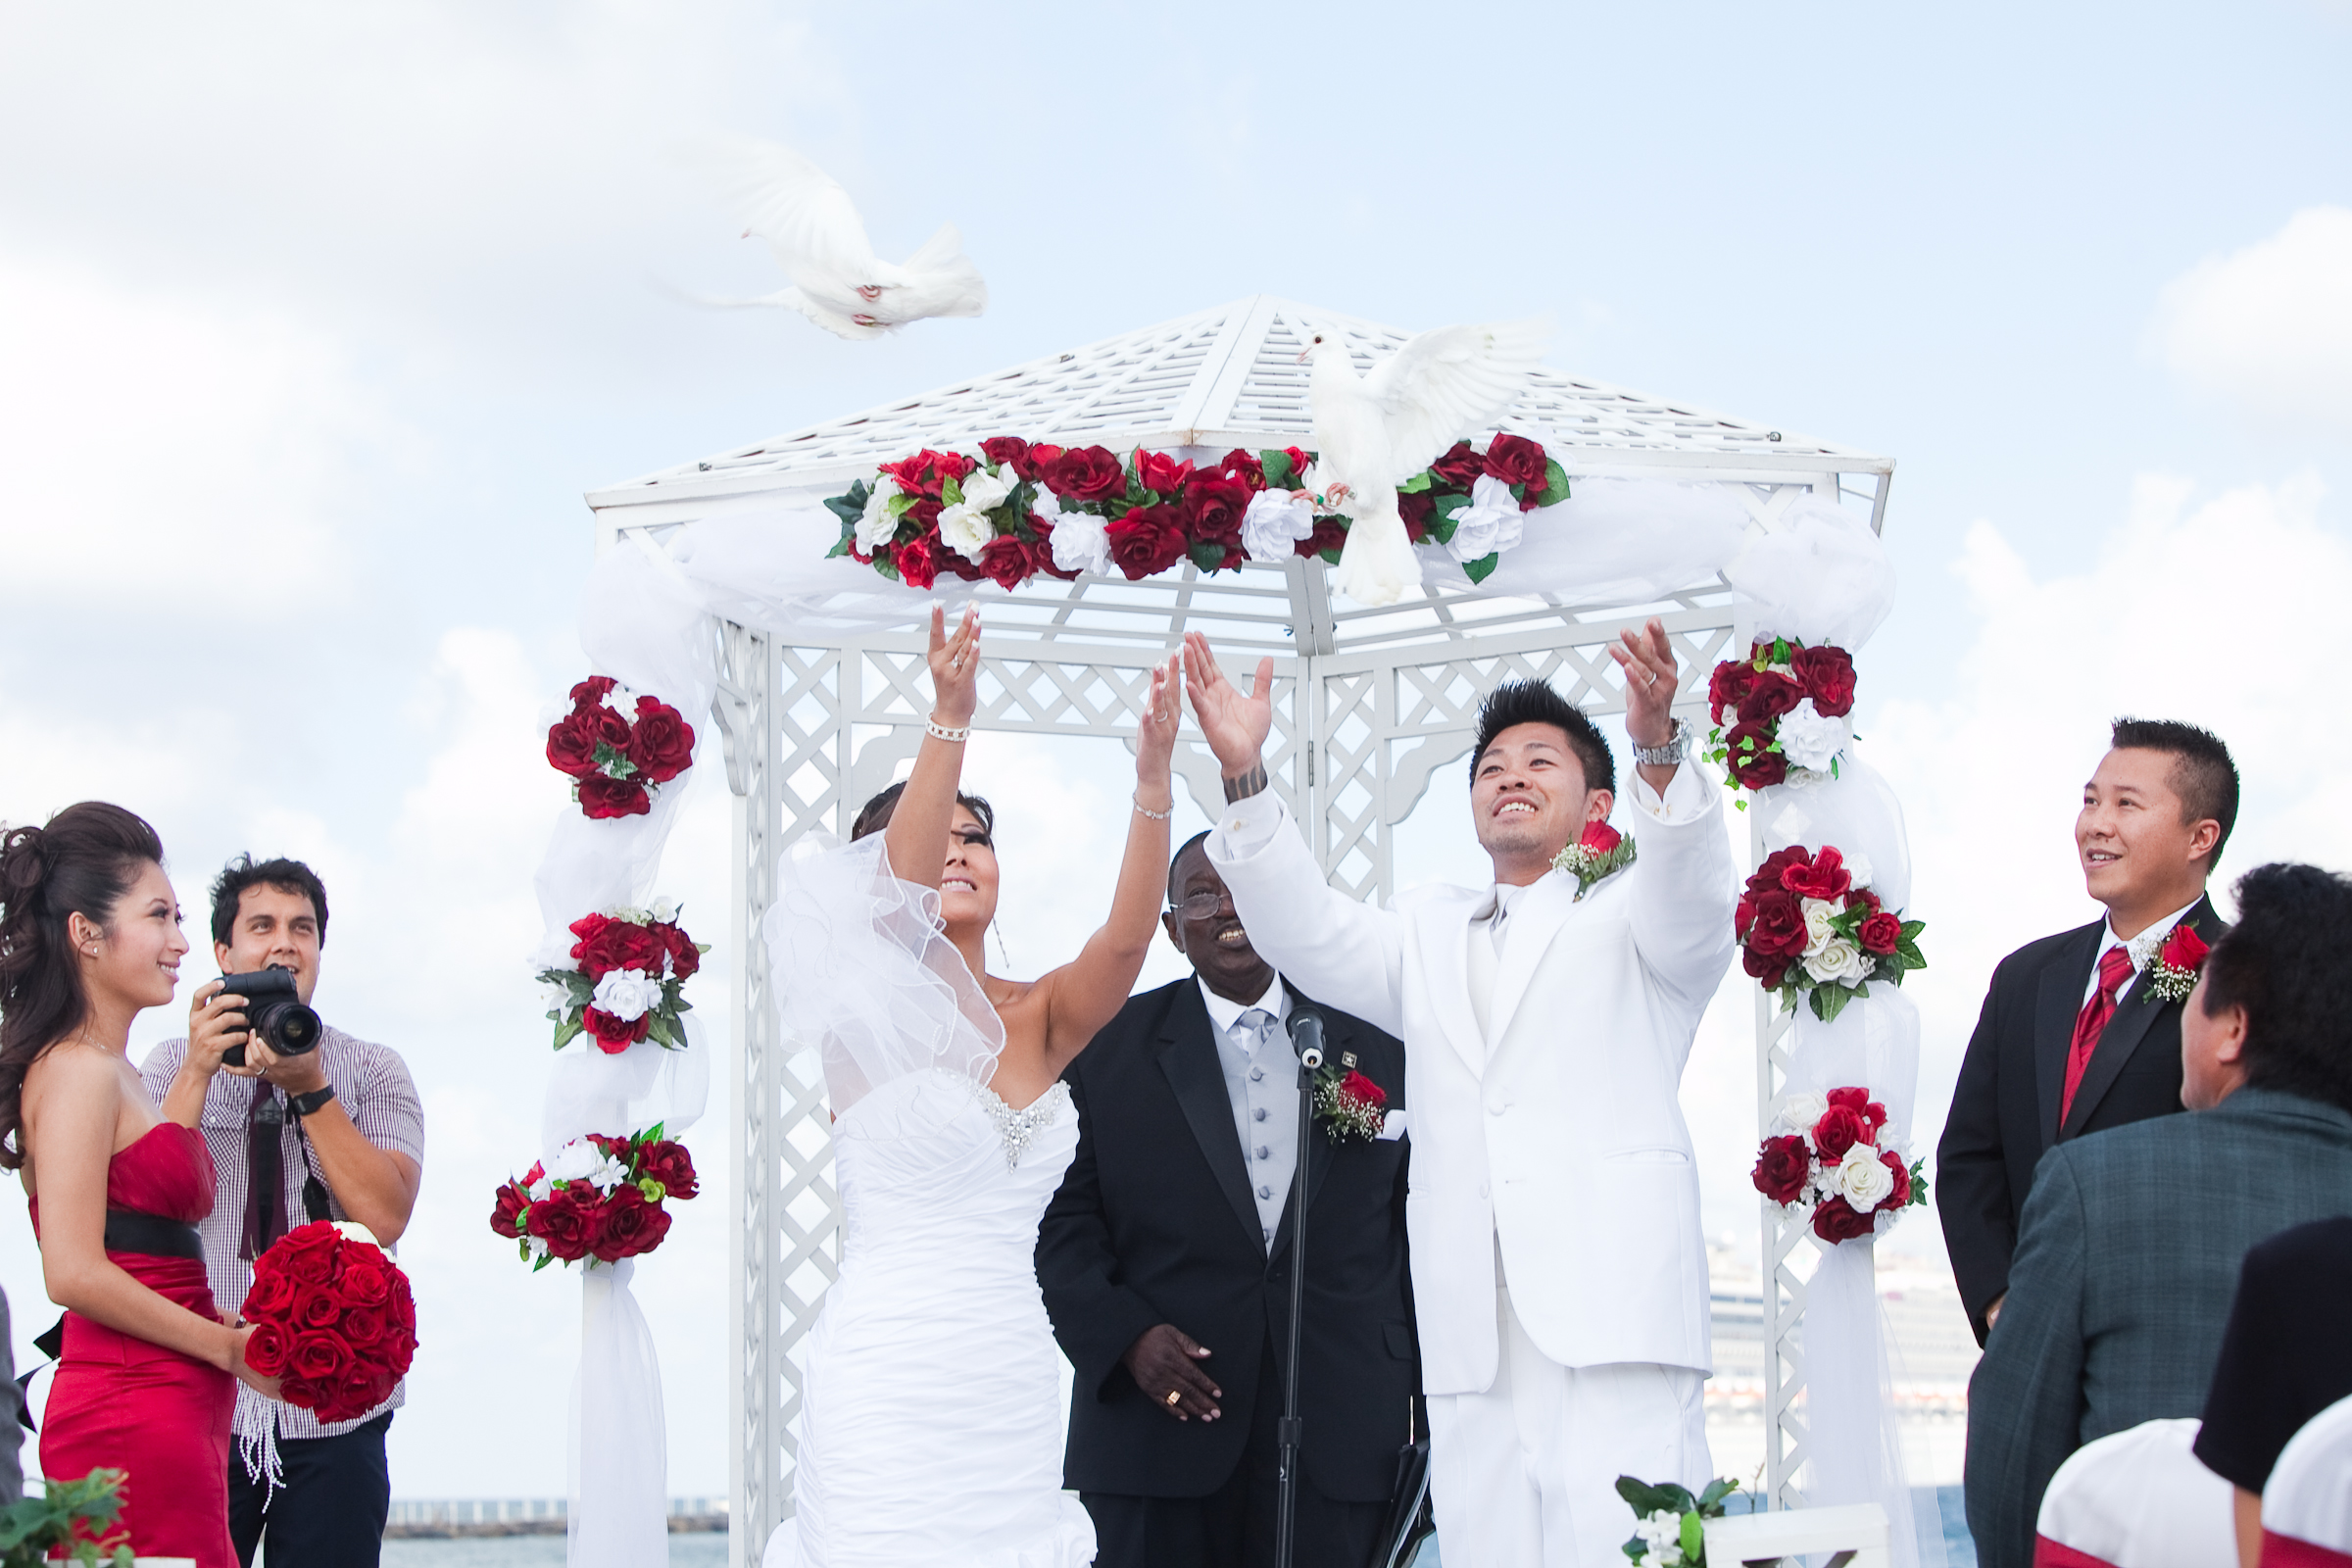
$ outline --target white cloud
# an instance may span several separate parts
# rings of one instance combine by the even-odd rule
[[[2205,260],[2165,287],[2151,330],[2151,343],[2164,363],[2188,386],[2234,402],[2250,415],[2294,427],[2352,429],[2352,209],[2326,205],[2297,212],[2278,233],[2236,252]]]

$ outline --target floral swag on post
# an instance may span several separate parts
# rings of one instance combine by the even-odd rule
[[[1867,866],[1846,860],[1838,848],[1826,846],[1815,856],[1796,846],[1772,853],[1749,879],[1736,906],[1735,925],[1745,972],[1778,997],[1784,1009],[1793,1010],[1800,996],[1809,993],[1812,1014],[1826,1022],[1836,1018],[1848,1002],[1867,995],[1871,980],[1899,985],[1906,972],[1927,966],[1916,942],[1926,925],[1886,909],[1866,886]]]
[[[1014,589],[1039,572],[1064,579],[1116,569],[1132,581],[1189,561],[1205,573],[1306,556],[1337,563],[1350,523],[1315,469],[1314,455],[1294,447],[1256,453],[1236,449],[1209,468],[1139,448],[1123,460],[1102,446],[1067,448],[1000,436],[980,442],[983,457],[925,449],[824,502],[842,520],[842,535],[829,556],[848,556],[914,588],[929,589],[941,573]],[[1499,433],[1482,454],[1464,440],[1397,488],[1397,507],[1411,540],[1441,543],[1476,583],[1523,537],[1523,513],[1568,500],[1568,476],[1539,443]]]
[[[519,1256],[538,1270],[557,1260],[566,1264],[588,1258],[610,1263],[656,1250],[672,1224],[665,1200],[691,1200],[700,1190],[690,1153],[659,1125],[621,1138],[593,1134],[568,1144],[546,1164],[535,1163],[524,1176],[498,1187],[489,1223],[495,1233],[518,1244]]]
[[[1827,645],[1809,647],[1792,639],[1756,640],[1747,659],[1720,662],[1710,676],[1708,699],[1713,725],[1704,756],[1726,769],[1734,788],[1756,791],[1782,784],[1800,786],[1838,775],[1838,757],[1853,739],[1848,719],[1854,703],[1856,680],[1850,656],[1842,649]]]
[[[683,1050],[687,1043],[681,1017],[692,1005],[682,999],[682,984],[699,970],[700,956],[710,949],[695,943],[678,924],[678,906],[660,899],[651,909],[624,907],[588,914],[568,927],[579,940],[570,951],[572,966],[545,969],[538,977],[546,988],[547,1017],[555,1023],[554,1048],[559,1051],[584,1031],[606,1054],[617,1054],[647,1038],[665,1049]]]
[[[618,683],[609,677],[595,675],[570,689],[571,711],[548,729],[546,751],[551,765],[573,780],[572,797],[589,819],[609,819],[648,813],[656,792],[691,766],[695,733],[676,709],[649,695],[636,698],[633,720],[612,706],[611,698]]]
[[[1750,1179],[1758,1192],[1782,1207],[1791,1222],[1806,1221],[1821,1240],[1836,1244],[1885,1233],[1907,1207],[1929,1201],[1923,1159],[1906,1162],[1901,1137],[1889,1126],[1886,1110],[1860,1086],[1834,1088],[1825,1096],[1790,1094],[1780,1102],[1773,1125],[1781,1131],[1764,1139]]]

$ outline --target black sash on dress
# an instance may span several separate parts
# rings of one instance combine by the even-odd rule
[[[201,1238],[196,1226],[141,1211],[110,1209],[106,1212],[103,1245],[108,1252],[126,1252],[203,1260]],[[62,1358],[64,1317],[33,1339],[32,1345],[53,1361]],[[18,1420],[25,1430],[36,1430],[27,1407],[29,1381],[42,1367],[35,1367],[16,1379],[19,1391]]]

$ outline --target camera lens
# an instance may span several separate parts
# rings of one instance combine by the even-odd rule
[[[286,1001],[269,1004],[259,1009],[254,1020],[255,1031],[276,1054],[283,1056],[304,1054],[316,1049],[319,1042],[322,1026],[319,1016],[312,1009],[298,1002]]]

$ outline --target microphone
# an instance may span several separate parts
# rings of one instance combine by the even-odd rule
[[[1311,1070],[1320,1068],[1324,1061],[1324,1024],[1320,1014],[1311,1008],[1300,1008],[1290,1019],[1289,1030],[1294,1049],[1303,1066]]]

